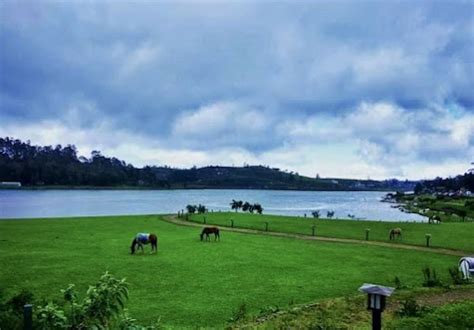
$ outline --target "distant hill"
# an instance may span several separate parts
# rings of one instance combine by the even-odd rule
[[[0,138],[0,181],[21,182],[23,186],[32,187],[120,187],[160,189],[175,189],[179,188],[190,189],[204,188],[219,189],[264,189],[287,190],[329,190],[333,191],[356,190],[396,190],[405,191],[412,190],[417,182],[409,181],[387,180],[383,181],[347,179],[319,178],[312,178],[266,166],[246,166],[242,167],[208,166],[200,168],[182,169],[167,167],[146,166],[142,168],[137,168],[116,158],[105,157],[98,151],[93,151],[90,158],[78,157],[75,145],[60,146],[34,146],[29,143],[11,138]]]

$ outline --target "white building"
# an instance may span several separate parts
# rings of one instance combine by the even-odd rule
[[[0,182],[0,188],[18,188],[22,186],[20,182]]]

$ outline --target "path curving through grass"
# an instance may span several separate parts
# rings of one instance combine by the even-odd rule
[[[279,232],[259,230],[247,228],[230,227],[222,226],[221,229],[227,231],[248,234],[268,235],[271,236],[292,238],[304,240],[329,242],[359,244],[374,246],[394,248],[400,249],[421,251],[456,256],[464,256],[469,255],[469,252],[455,249],[425,247],[413,245],[396,243],[389,243],[377,241],[372,241],[332,237],[312,236],[300,234],[284,232]],[[169,222],[179,225],[195,227],[200,227],[200,228],[212,225],[214,223],[206,224],[202,224],[191,221],[187,221],[177,217],[176,215],[167,215],[162,218]]]

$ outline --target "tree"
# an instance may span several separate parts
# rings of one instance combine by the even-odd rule
[[[335,213],[335,211],[327,211],[327,218],[331,219],[334,215]]]
[[[253,208],[258,214],[262,214],[263,210],[263,208],[259,203],[255,203],[254,206],[254,208]]]
[[[239,202],[235,200],[231,200],[233,201],[230,203],[232,211],[233,210],[235,210],[236,213],[240,207],[239,206]]]
[[[254,204],[250,204],[248,209],[249,213],[253,213],[255,208],[254,209]]]
[[[246,201],[242,206],[242,210],[244,211],[248,211],[250,208],[250,203],[249,203]]]
[[[207,212],[207,208],[203,205],[199,204],[196,209],[198,213],[203,214],[201,213],[205,213]]]
[[[189,204],[186,206],[187,212],[192,214],[196,212],[197,208],[195,205],[191,205]]]
[[[320,216],[320,211],[318,210],[314,211],[310,214],[312,214],[314,218],[319,218]]]

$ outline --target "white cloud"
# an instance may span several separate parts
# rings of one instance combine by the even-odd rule
[[[272,118],[266,116],[262,111],[258,111],[251,106],[242,103],[226,101],[222,101],[206,105],[194,110],[184,112],[180,114],[173,124],[172,129],[172,135],[171,139],[174,141],[181,141],[181,144],[187,144],[197,148],[212,148],[216,146],[222,147],[225,146],[229,147],[248,146],[263,144],[268,137],[269,131],[271,127]]]

